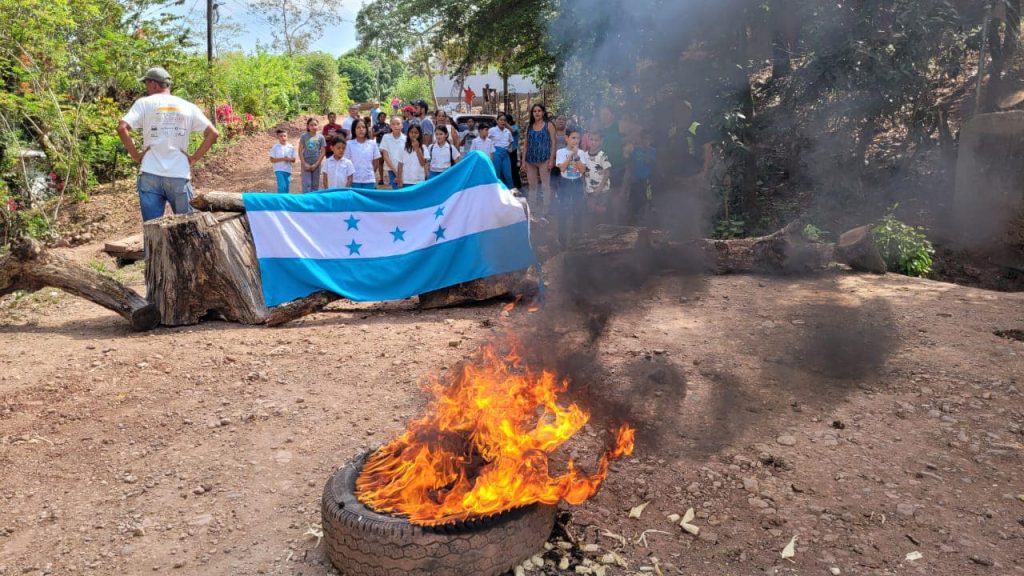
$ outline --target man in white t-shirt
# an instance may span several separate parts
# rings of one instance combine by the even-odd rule
[[[137,184],[143,221],[148,221],[162,216],[168,202],[176,214],[190,213],[193,190],[191,182],[191,166],[206,154],[220,134],[196,105],[170,94],[171,77],[165,69],[157,67],[148,70],[140,81],[144,83],[148,95],[137,100],[117,125],[117,133],[132,159],[141,166]],[[189,137],[192,132],[203,132],[203,141],[194,154],[188,154]],[[139,152],[132,139],[130,132],[135,129],[141,130],[143,138],[143,150]]]
[[[354,121],[359,119],[359,106],[355,105],[350,105],[348,110],[349,116],[345,118],[342,122],[342,127],[350,137],[353,136],[352,131],[352,125]]]

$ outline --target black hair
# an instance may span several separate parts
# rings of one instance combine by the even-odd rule
[[[367,139],[371,139],[371,135],[370,128],[366,124],[363,119],[354,119],[351,126],[350,140],[356,140],[357,129],[358,125],[362,125],[365,130],[365,134]]]
[[[318,120],[314,117],[308,117],[306,122],[306,126],[307,130],[308,130],[310,123],[314,122],[318,123]]]
[[[439,125],[435,127],[435,133],[438,132],[444,133],[446,136],[450,134],[449,133],[447,127],[448,126],[443,125]]]
[[[335,144],[340,143],[347,145],[347,138],[343,135],[338,135],[337,134],[331,138],[329,142],[329,145],[332,149]]]
[[[385,119],[387,117],[387,113],[383,111],[379,112],[376,119],[378,123],[379,122],[383,121],[381,119],[382,115]]]
[[[412,144],[413,139],[411,134],[415,128],[417,134],[416,139],[422,146],[422,128],[418,125],[414,124],[410,126],[406,135],[405,150],[410,153],[413,151]]]
[[[286,133],[286,130],[282,129],[283,128],[280,128],[276,129],[275,133],[278,135]]]
[[[337,114],[335,112],[331,111],[330,110],[327,114],[328,117],[333,116],[335,116],[336,118]]]
[[[568,126],[565,130],[565,137],[567,138],[573,134],[580,134],[581,130],[573,126]]]
[[[530,113],[530,121],[534,122],[533,113],[534,108],[538,108],[539,107],[542,111],[542,120],[546,122],[550,119],[548,112],[545,105],[541,103],[535,103],[531,106]]]

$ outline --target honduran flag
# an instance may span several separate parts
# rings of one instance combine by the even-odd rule
[[[338,189],[301,195],[245,193],[243,197],[260,266],[265,303],[272,307],[324,289],[357,302],[401,299],[472,280],[526,268],[536,261],[529,239],[529,226],[522,201],[513,195],[500,181],[489,158],[481,152],[472,152],[446,172],[420,184],[399,191]]]

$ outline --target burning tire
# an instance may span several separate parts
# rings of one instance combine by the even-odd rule
[[[322,502],[322,520],[327,552],[332,563],[346,576],[496,576],[510,569],[540,551],[553,529],[556,507],[537,504],[470,521],[435,527],[416,526],[403,519],[376,513],[365,506],[355,497],[355,482],[369,453],[357,458],[333,474],[326,484]]]

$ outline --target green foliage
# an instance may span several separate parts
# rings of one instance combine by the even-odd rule
[[[713,237],[717,239],[730,239],[743,237],[745,233],[745,222],[732,218],[723,218],[716,222],[713,233]]]
[[[360,55],[351,52],[340,57],[337,64],[338,73],[347,78],[350,84],[349,96],[356,102],[366,102],[378,96],[376,72],[371,62]]]
[[[896,207],[894,205],[874,228],[872,233],[875,243],[887,264],[888,271],[915,277],[925,277],[931,272],[934,250],[931,243],[926,237],[924,228],[907,225],[896,218],[894,214]]]
[[[410,102],[421,99],[430,101],[432,97],[431,89],[427,80],[419,76],[407,76],[399,80],[395,93],[402,102]]]
[[[299,84],[304,103],[307,109],[322,114],[335,109],[342,105],[346,98],[339,89],[340,83],[337,70],[337,65],[332,55],[320,52],[303,55],[302,60],[302,77]]]
[[[804,237],[813,242],[823,242],[826,234],[827,233],[813,224],[809,223],[804,226],[802,232]]]

